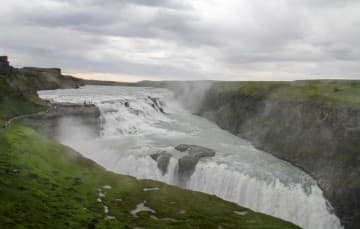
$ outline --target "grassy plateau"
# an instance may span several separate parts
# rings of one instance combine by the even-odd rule
[[[263,82],[252,81],[246,82],[217,82],[213,84],[211,90],[218,93],[238,93],[244,95],[261,98],[274,99],[296,102],[304,102],[327,108],[335,108],[350,107],[360,109],[360,81],[338,80],[311,80],[307,81],[279,82],[274,81],[270,82],[261,81]]]

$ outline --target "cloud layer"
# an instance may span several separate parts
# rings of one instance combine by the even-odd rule
[[[230,0],[224,1],[214,0],[44,0],[4,0],[0,9],[1,18],[0,25],[0,54],[8,54],[14,65],[60,66],[66,72],[96,78],[127,80],[192,80],[204,79],[227,80],[284,80],[318,78],[337,78],[360,79],[360,16],[360,2],[355,0]]]

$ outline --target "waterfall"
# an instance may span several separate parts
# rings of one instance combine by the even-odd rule
[[[38,92],[42,98],[51,99],[57,102],[69,102],[82,104],[84,100],[91,101],[100,109],[102,128],[101,135],[96,140],[82,124],[66,118],[58,124],[58,140],[74,148],[87,157],[94,160],[109,170],[119,173],[134,176],[141,179],[152,179],[194,190],[216,195],[226,200],[237,203],[248,208],[290,221],[304,228],[315,229],[329,229],[342,228],[338,218],[333,214],[331,206],[324,197],[323,193],[312,178],[297,168],[266,153],[256,149],[248,142],[232,135],[206,120],[193,115],[181,107],[173,97],[172,93],[164,89],[124,87],[87,86],[76,90],[72,89]],[[179,166],[178,161],[185,154],[174,149],[175,146],[182,143],[200,145],[217,151],[214,157],[203,158],[197,163],[192,175],[184,182],[180,182],[178,170]],[[160,152],[166,153],[170,158],[166,166],[166,173],[159,168],[159,163],[151,156]]]

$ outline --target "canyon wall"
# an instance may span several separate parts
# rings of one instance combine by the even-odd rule
[[[253,82],[243,83],[215,83],[207,92],[197,113],[236,135],[249,140],[255,146],[280,158],[290,162],[306,171],[316,179],[333,206],[336,213],[341,219],[346,228],[360,228],[360,110],[358,106],[360,94],[360,82],[332,81],[334,82],[307,81],[309,82],[279,83]],[[343,97],[351,93],[352,97]],[[301,93],[295,94],[296,89]],[[311,91],[307,90],[310,86]]]

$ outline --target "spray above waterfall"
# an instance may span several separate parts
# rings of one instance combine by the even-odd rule
[[[166,89],[152,88],[88,86],[76,90],[72,89],[67,90],[45,91],[39,92],[41,98],[52,99],[57,102],[68,102],[81,104],[85,100],[91,100],[101,111],[101,133],[99,137],[92,136],[87,128],[75,120],[63,120],[58,127],[58,140],[76,149],[85,156],[94,160],[106,168],[115,172],[131,175],[140,178],[153,179],[195,190],[210,193],[252,209],[290,221],[305,228],[341,228],[338,218],[331,212],[331,208],[314,180],[305,173],[291,165],[255,148],[247,142],[222,130],[215,125],[204,119],[193,115],[181,106],[172,93]]]

